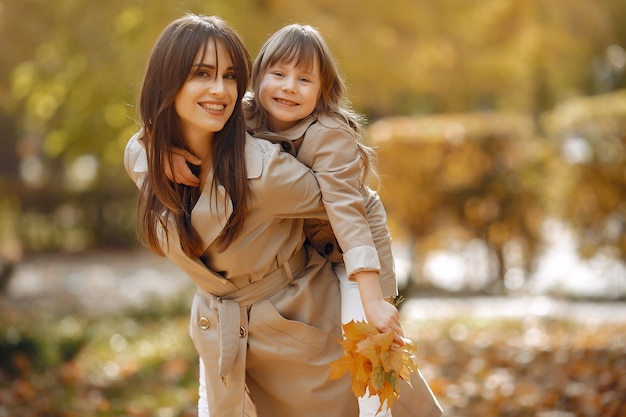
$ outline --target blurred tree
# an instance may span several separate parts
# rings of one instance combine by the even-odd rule
[[[561,156],[560,163],[556,161],[550,176],[553,185],[551,213],[554,217],[562,219],[573,228],[579,240],[580,253],[587,258],[603,251],[612,257],[626,261],[626,89],[611,93],[590,97],[572,99],[558,106],[543,116],[543,126],[546,133],[560,148]]]
[[[568,97],[594,91],[592,58],[604,55],[610,45],[626,46],[623,22],[626,6],[621,0],[556,0],[552,2],[500,0],[473,2],[454,0],[392,0],[383,8],[373,0],[318,1],[260,0],[183,0],[179,1],[113,0],[107,2],[23,0],[0,3],[0,63],[1,191],[20,200],[20,222],[31,222],[30,226],[22,225],[18,230],[37,230],[43,222],[58,231],[70,227],[55,214],[71,205],[79,228],[114,231],[117,223],[110,223],[116,209],[82,207],[85,196],[103,195],[118,207],[126,207],[135,190],[122,169],[122,151],[129,136],[137,129],[135,105],[148,52],[161,29],[170,21],[187,11],[220,15],[238,29],[254,55],[267,36],[285,24],[296,21],[317,26],[327,40],[349,83],[349,94],[356,108],[373,119],[398,114],[416,114],[490,109],[537,113]],[[439,199],[435,194],[423,198],[436,205]],[[84,241],[98,243],[98,234]]]
[[[5,40],[10,33],[15,42],[8,43],[1,72],[11,84],[0,87],[10,92],[9,99],[5,98],[2,103],[18,126],[15,151],[18,157],[20,178],[14,175],[5,183],[8,187],[2,191],[19,196],[21,202],[20,231],[28,249],[57,249],[81,250],[94,244],[106,244],[107,238],[100,240],[95,232],[116,226],[106,214],[108,204],[126,205],[135,189],[123,175],[122,156],[125,141],[138,128],[134,120],[134,103],[139,81],[135,70],[143,65],[150,44],[136,36],[143,18],[143,9],[123,2],[92,3],[63,0],[53,3],[32,0],[21,2],[10,2],[2,8],[0,35]],[[71,219],[61,220],[58,214],[66,207],[73,207]],[[103,199],[88,199],[86,205],[73,203],[94,192]],[[100,201],[95,215],[89,203]],[[119,233],[127,238],[129,233]]]
[[[498,288],[512,261],[506,257],[506,249],[514,244],[521,253],[522,262],[516,265],[527,275],[531,268],[541,242],[540,228],[545,216],[545,208],[543,199],[544,163],[550,154],[549,143],[536,139],[531,118],[518,115],[500,113],[456,114],[410,118],[402,117],[382,119],[368,127],[368,142],[377,147],[382,186],[380,192],[388,211],[394,234],[410,242],[412,252],[417,258],[415,279],[419,279],[420,269],[428,252],[435,249],[450,249],[458,243],[481,239],[495,258],[491,270],[496,271],[489,278]],[[468,280],[477,271],[467,270]]]

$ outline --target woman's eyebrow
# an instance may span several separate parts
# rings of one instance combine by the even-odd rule
[[[214,64],[210,64],[199,62],[201,63],[196,63],[192,65],[192,68],[202,68],[200,67],[213,68],[211,69],[215,68],[215,66]]]

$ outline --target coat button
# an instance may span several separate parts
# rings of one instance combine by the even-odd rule
[[[247,335],[247,330],[244,326],[240,326],[240,338],[245,338]]]
[[[206,330],[210,328],[210,321],[205,317],[200,317],[200,319],[198,321],[198,325],[201,329]]]
[[[290,143],[286,141],[282,141],[281,143],[281,147],[282,147],[284,151],[289,152],[290,152],[291,148],[291,144]]]
[[[327,243],[324,247],[324,253],[328,255],[332,253],[334,249],[334,245],[331,243]]]

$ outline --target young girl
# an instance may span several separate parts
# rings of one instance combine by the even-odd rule
[[[398,294],[384,210],[377,196],[365,186],[366,177],[371,164],[372,151],[359,142],[361,131],[361,118],[346,107],[345,87],[331,53],[318,31],[310,26],[294,24],[282,28],[269,38],[260,51],[253,65],[251,82],[254,95],[247,102],[247,129],[254,136],[280,143],[284,150],[296,156],[298,160],[312,169],[318,181],[332,229],[322,221],[305,221],[305,232],[315,248],[333,262],[335,271],[339,277],[342,303],[342,323],[366,319],[381,331],[387,331],[388,319],[399,320],[397,309],[389,303],[382,301],[383,297],[390,298]],[[365,394],[359,401],[361,416],[374,416],[379,407],[379,398]],[[392,329],[401,343],[402,329],[397,327]],[[379,240],[375,242],[370,226],[375,227]],[[386,262],[385,274],[381,274],[381,258]],[[387,411],[382,411],[379,416],[392,415]]]
[[[345,106],[345,87],[332,56],[319,33],[311,27],[294,24],[283,28],[274,34],[261,49],[253,67],[252,80],[253,95],[248,96],[245,103],[247,129],[253,136],[281,144],[281,147],[313,170],[318,180],[332,229],[326,222],[306,221],[307,236],[315,248],[333,262],[335,270],[339,278],[342,297],[342,322],[366,319],[381,331],[393,330],[400,344],[402,334],[397,309],[382,299],[396,296],[397,290],[389,237],[384,209],[376,194],[365,186],[365,178],[370,167],[372,151],[360,143],[361,119]],[[183,157],[194,164],[193,156],[181,152],[172,175],[177,180],[193,185],[195,180],[186,169]],[[359,399],[362,416],[374,416],[379,406],[378,397],[366,397]],[[429,396],[420,406],[422,410],[429,412],[433,401]],[[420,415],[439,415],[439,413],[425,414],[415,410]],[[392,415],[381,411],[377,416]]]
[[[255,412],[247,407],[250,398],[259,416],[332,417],[352,417],[358,414],[357,400],[349,398],[350,379],[329,380],[330,364],[343,354],[337,340],[341,335],[339,288],[330,264],[315,251],[304,246],[303,218],[326,218],[316,179],[310,170],[269,142],[253,139],[245,133],[241,100],[248,82],[250,58],[240,39],[228,25],[218,18],[188,15],[173,22],[162,32],[151,53],[140,95],[141,131],[130,140],[125,151],[125,168],[140,188],[137,220],[140,237],[158,254],[166,256],[193,279],[198,288],[191,309],[190,335],[202,361],[203,388],[211,417],[241,417]],[[171,166],[174,148],[184,149],[199,158],[199,187],[191,188],[172,183],[166,176],[166,167]]]

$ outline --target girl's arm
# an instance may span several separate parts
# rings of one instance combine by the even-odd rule
[[[392,305],[384,300],[379,277],[381,266],[372,230],[367,217],[368,208],[372,212],[375,223],[376,239],[381,247],[387,247],[390,256],[390,244],[386,228],[386,216],[381,214],[382,205],[378,206],[376,201],[367,201],[372,205],[366,208],[366,198],[369,194],[361,181],[361,158],[357,147],[355,133],[345,128],[333,124],[327,119],[323,119],[309,129],[298,154],[298,159],[312,168],[320,185],[323,200],[335,235],[344,255],[344,261],[349,278],[357,282],[367,320],[382,332],[393,330],[397,341],[401,343],[402,330],[397,309]],[[395,295],[395,275],[392,268],[392,293],[384,295],[389,296]],[[387,268],[393,260],[386,255],[385,260]],[[385,292],[390,291],[387,283]]]
[[[379,282],[378,273],[374,271],[359,271],[354,274],[354,278],[357,282],[364,311],[368,322],[376,327],[379,331],[384,332],[391,330],[394,332],[394,340],[401,345],[405,344],[402,338],[404,336],[399,317],[399,313],[397,308],[383,298]]]
[[[395,267],[395,263],[392,250],[392,245],[391,234],[387,225],[387,217],[385,209],[377,193],[372,190],[368,190],[368,194],[366,198],[366,217],[368,221],[381,266],[379,277],[379,282],[385,299],[392,299],[398,295],[398,287]]]
[[[174,148],[172,156],[173,167],[166,166],[166,175],[171,181],[190,186],[195,187],[199,186],[199,179],[192,172],[187,163],[188,162],[194,165],[199,165],[201,160],[188,151],[178,148]],[[125,151],[125,166],[128,173],[135,182],[139,185],[147,172],[147,166],[145,145],[141,139],[141,131],[131,137],[127,145]]]

